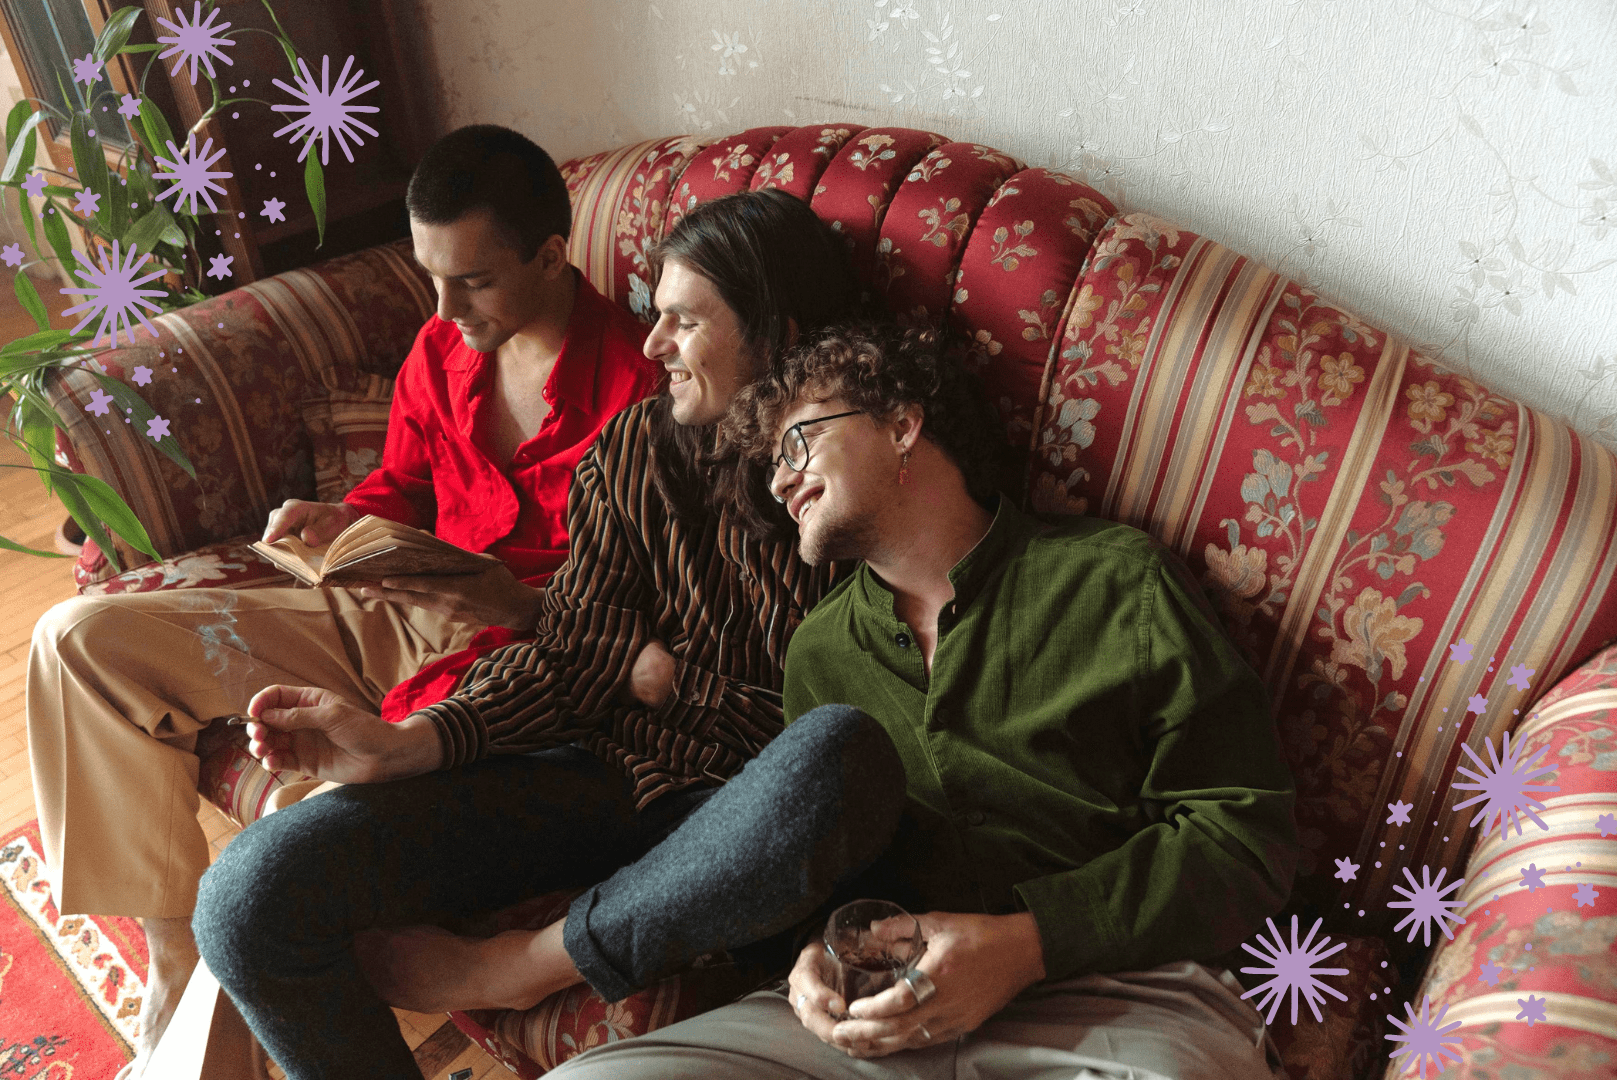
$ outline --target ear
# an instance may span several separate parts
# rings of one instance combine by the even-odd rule
[[[536,254],[545,273],[550,276],[558,276],[570,267],[567,254],[568,241],[558,233],[554,233],[543,243]]]
[[[787,348],[795,345],[799,337],[800,331],[799,325],[795,318],[788,316],[788,323]]]
[[[913,452],[920,439],[924,418],[924,411],[919,404],[910,404],[900,409],[892,423],[893,439],[896,452],[901,453]]]

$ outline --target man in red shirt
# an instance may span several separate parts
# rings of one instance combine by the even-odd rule
[[[566,259],[571,213],[565,186],[550,156],[520,134],[490,125],[456,130],[431,148],[412,178],[407,198],[416,258],[432,276],[440,301],[397,377],[382,465],[339,504],[290,500],[270,515],[265,540],[296,532],[306,543],[323,544],[364,514],[386,515],[502,561],[479,576],[394,578],[368,588],[193,590],[78,598],[54,607],[35,628],[26,704],[31,762],[48,872],[60,912],[139,916],[146,930],[152,960],[136,1061],[122,1075],[136,1075],[166,1026],[197,958],[189,921],[210,847],[197,821],[198,733],[215,718],[241,711],[262,686],[291,682],[326,687],[392,717],[447,694],[478,654],[532,633],[544,583],[567,558],[567,496],[572,471],[609,417],[656,390],[664,373],[641,354],[646,328],[598,293]],[[244,647],[221,650],[222,623]]]

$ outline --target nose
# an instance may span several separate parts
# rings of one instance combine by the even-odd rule
[[[784,456],[776,458],[769,486],[771,493],[778,502],[785,503],[801,477],[801,472],[791,468],[786,462]]]
[[[468,309],[460,289],[450,282],[446,282],[437,286],[438,296],[437,313],[439,318],[445,321],[454,321],[458,315],[463,313]]]
[[[670,317],[666,316],[657,320],[643,345],[643,353],[649,359],[661,362],[663,358],[674,352],[673,336],[670,329]]]

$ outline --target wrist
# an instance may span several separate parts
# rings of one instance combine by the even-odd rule
[[[425,714],[413,713],[392,726],[398,739],[398,745],[391,757],[388,779],[401,779],[436,771],[442,767],[444,755],[442,741],[435,723]]]

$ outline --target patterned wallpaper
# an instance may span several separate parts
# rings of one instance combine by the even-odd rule
[[[1558,414],[1617,448],[1617,5],[1610,0],[836,0],[607,0],[535,4],[528,0],[417,0],[443,125],[497,121],[527,132],[560,159],[654,136],[682,133],[726,134],[752,125],[836,121],[928,128],[1075,173],[1131,210],[1149,210],[1257,257],[1503,393]]]

